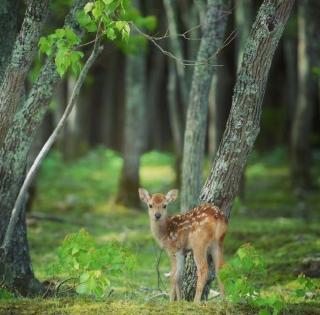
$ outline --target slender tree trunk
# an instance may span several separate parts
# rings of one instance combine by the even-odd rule
[[[184,57],[179,37],[177,36],[178,34],[176,18],[174,13],[173,0],[163,0],[164,5],[166,12],[170,36],[169,41],[170,39],[170,47],[172,52],[179,60],[175,60],[176,71],[176,75],[180,93],[182,104],[185,109],[187,105],[187,98],[188,98],[186,82],[185,69],[183,63]]]
[[[6,87],[0,91],[1,110],[6,111],[4,106],[9,106],[8,113],[0,118],[5,119],[5,125],[2,125],[4,131],[1,135],[0,148],[0,217],[0,243],[2,243],[15,201],[24,177],[28,153],[36,132],[42,121],[51,99],[54,88],[61,79],[56,72],[54,62],[50,58],[41,70],[39,77],[33,86],[28,97],[19,110],[15,101],[20,101],[21,87],[10,90]],[[5,286],[24,295],[32,295],[40,292],[42,287],[39,282],[35,279],[32,271],[26,235],[24,212],[22,211],[16,226],[13,241],[13,245],[6,254],[0,252],[0,277]],[[41,28],[45,14],[44,5],[48,5],[47,1],[29,1],[26,17],[27,21],[23,23],[22,28],[16,42],[10,68],[15,70],[11,73],[6,72],[6,80],[11,80],[15,77],[14,82],[23,86],[26,75],[32,61],[33,52],[38,40],[32,37],[28,32],[33,32],[33,36],[39,37],[40,32],[35,26]],[[82,7],[85,1],[75,1],[70,15],[66,19],[67,24],[79,33],[79,27],[75,20],[75,12]],[[32,7],[41,2],[36,10]],[[15,91],[20,95],[10,95]],[[4,94],[8,90],[9,98]],[[2,96],[6,99],[2,104]],[[35,25],[28,25],[34,21]],[[21,48],[23,53],[19,52]]]
[[[207,13],[197,59],[197,63],[194,70],[187,114],[187,119],[184,140],[182,171],[181,210],[186,211],[196,204],[200,191],[200,186],[204,153],[207,120],[209,92],[213,74],[215,70],[216,55],[221,47],[227,20],[226,5],[227,1],[223,0],[208,0]]]
[[[147,102],[148,114],[145,116],[148,117],[146,129],[148,130],[149,138],[149,144],[152,144],[152,148],[158,149],[161,148],[161,120],[159,117],[160,110],[164,107],[163,92],[159,87],[163,86],[163,82],[165,77],[165,57],[158,49],[154,49],[152,53],[151,58],[150,72],[148,76],[147,87]]]
[[[320,16],[315,14],[320,12],[320,5],[318,1],[312,0],[299,1],[298,8],[298,92],[296,109],[294,114],[291,132],[291,170],[292,182],[297,192],[301,192],[311,187],[312,183],[310,172],[311,159],[310,140],[310,136],[312,125],[312,120],[314,109],[314,99],[317,89],[317,82],[312,73],[312,68],[320,65],[315,63],[319,58],[316,53],[318,42],[314,40],[320,24],[318,22]]]
[[[146,74],[145,53],[140,50],[139,52],[130,54],[127,57],[126,70],[126,93],[125,116],[123,151],[123,166],[119,184],[117,202],[121,203],[127,206],[138,207],[140,203],[137,192],[140,185],[139,168],[140,170],[140,159],[144,146],[146,138],[145,131],[145,116],[146,110],[145,106],[146,100],[145,96]]]
[[[176,82],[177,78],[175,66],[173,61],[169,60],[168,78],[167,89],[168,100],[169,116],[170,124],[172,132],[174,144],[175,159],[176,159],[175,163],[176,169],[176,178],[175,185],[180,186],[181,177],[182,143],[182,125],[181,118],[179,114],[179,109],[178,105],[177,96]]]
[[[224,211],[225,215],[229,217],[234,199],[237,194],[241,177],[246,163],[260,129],[261,106],[263,99],[272,59],[295,0],[265,0],[260,8],[245,46],[243,57],[233,94],[232,106],[224,134],[213,163],[211,171],[201,191],[200,202],[208,202],[217,205]],[[184,296],[190,300],[194,298],[195,290],[196,274],[192,255],[188,254],[186,262],[186,266],[183,279]]]
[[[295,112],[297,96],[297,43],[296,36],[292,34],[294,32],[288,26],[288,31],[284,35],[283,45],[285,62],[286,76],[286,102],[287,100],[286,112],[285,133],[284,135],[285,139],[290,138],[290,132],[294,114]],[[291,28],[293,27],[291,24]]]
[[[239,69],[242,60],[245,44],[249,35],[250,30],[252,23],[253,18],[252,14],[253,6],[253,0],[237,0],[235,3],[235,18],[237,34],[236,42],[237,60],[237,69]]]

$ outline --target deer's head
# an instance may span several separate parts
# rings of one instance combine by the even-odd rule
[[[148,191],[142,188],[139,188],[139,193],[140,199],[148,205],[149,216],[151,220],[158,221],[165,220],[167,216],[167,206],[168,204],[176,199],[178,194],[178,190],[176,189],[171,190],[165,195],[160,193],[156,193],[152,195],[150,195]]]

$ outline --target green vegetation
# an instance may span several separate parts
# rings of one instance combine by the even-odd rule
[[[170,303],[165,295],[159,295],[158,285],[165,292],[169,289],[169,281],[162,275],[170,270],[166,255],[162,254],[159,269],[161,278],[158,284],[157,269],[158,248],[149,232],[148,217],[145,209],[130,209],[114,204],[113,197],[117,189],[117,183],[122,164],[122,160],[115,152],[98,148],[86,157],[67,165],[57,152],[52,153],[44,163],[38,184],[38,190],[33,213],[28,220],[31,252],[36,276],[43,280],[51,279],[57,283],[73,274],[64,257],[65,268],[50,268],[59,262],[59,248],[67,234],[78,232],[81,228],[85,228],[93,237],[89,246],[112,249],[111,244],[117,242],[134,254],[136,261],[134,271],[128,273],[130,265],[119,272],[106,274],[109,284],[105,298],[99,298],[78,296],[73,292],[69,292],[45,299],[30,299],[16,298],[4,291],[0,291],[0,314],[258,314],[263,307],[236,300],[237,304],[221,301],[218,297],[200,305],[184,302]],[[316,314],[320,312],[320,279],[298,278],[299,272],[303,259],[320,252],[320,196],[311,192],[303,201],[291,193],[285,150],[278,150],[262,158],[255,154],[247,167],[246,196],[244,201],[237,200],[233,211],[225,244],[226,263],[234,261],[239,255],[235,255],[240,246],[246,243],[252,244],[264,261],[264,276],[256,275],[259,270],[253,267],[254,272],[248,284],[267,298],[277,300],[280,296],[285,302],[282,314]],[[142,185],[153,191],[165,191],[172,187],[174,180],[174,158],[170,155],[156,152],[152,152],[143,156],[141,169]],[[61,218],[61,222],[34,219],[39,214]],[[249,266],[240,264],[239,280],[244,278],[243,269]],[[179,211],[177,203],[172,205],[169,211],[173,213]],[[320,179],[319,170],[315,169],[313,173]]]

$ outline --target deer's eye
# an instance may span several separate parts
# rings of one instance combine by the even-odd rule
[[[149,208],[152,208],[153,207],[152,204],[149,204]]]
[[[163,205],[164,210],[167,206],[168,205]]]

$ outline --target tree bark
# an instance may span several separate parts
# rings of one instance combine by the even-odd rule
[[[2,81],[5,73],[5,71],[9,62],[12,50],[17,33],[18,2],[19,4],[19,0],[2,0],[0,6],[0,45],[1,49],[0,56],[0,86],[2,85]]]
[[[261,106],[265,91],[268,75],[270,68],[272,59],[295,0],[265,0],[260,7],[256,20],[253,25],[248,39],[245,46],[243,58],[237,78],[233,94],[232,106],[223,137],[212,165],[211,171],[203,187],[199,198],[200,202],[208,202],[214,204],[222,209],[227,217],[229,218],[233,202],[238,190],[241,177],[250,152],[251,152],[260,127]],[[191,299],[194,297],[195,289],[194,285],[196,277],[193,267],[194,263],[191,255],[189,254],[186,261],[186,266],[184,274],[184,289],[187,290],[184,294],[187,299]]]
[[[197,63],[194,70],[187,114],[187,118],[184,141],[182,172],[181,207],[182,211],[186,211],[196,204],[200,191],[200,186],[202,171],[202,167],[204,156],[205,139],[207,126],[208,100],[210,87],[213,74],[215,70],[214,65],[218,51],[221,47],[227,21],[226,6],[227,1],[223,0],[209,0],[208,3],[206,19],[204,24],[203,33],[197,58]]]
[[[140,157],[144,148],[146,138],[145,131],[145,116],[146,110],[145,106],[146,102],[145,92],[146,82],[146,73],[145,54],[143,50],[127,55],[126,72],[126,92],[125,115],[124,137],[123,148],[123,166],[118,189],[117,202],[130,207],[138,207],[140,203],[137,191],[140,186],[140,179],[139,175],[140,163]]]
[[[40,125],[47,110],[55,86],[61,80],[56,71],[53,59],[49,59],[41,70],[39,77],[31,90],[28,97],[22,106],[22,108],[17,111],[13,109],[18,107],[14,104],[13,100],[19,100],[19,97],[12,95],[7,98],[3,90],[0,92],[3,97],[12,100],[11,105],[10,114],[2,117],[11,120],[10,124],[6,119],[6,125],[5,132],[1,135],[0,150],[0,214],[1,218],[0,222],[0,243],[2,243],[13,207],[25,174],[28,153],[36,132]],[[25,227],[24,212],[22,211],[16,226],[16,230],[14,234],[13,245],[9,252],[1,257],[0,272],[0,276],[5,286],[24,295],[32,295],[41,291],[41,286],[34,276],[31,266]],[[16,82],[24,84],[22,77],[26,76],[28,66],[25,61],[32,61],[30,48],[32,51],[38,42],[33,39],[34,46],[30,45],[31,41],[30,34],[25,34],[27,30],[32,31],[36,28],[26,26],[32,21],[40,27],[39,22],[39,10],[31,10],[37,1],[31,1],[29,5],[29,10],[26,16],[30,21],[23,23],[22,31],[26,38],[20,34],[14,49],[20,49],[23,42],[29,40],[26,44],[26,49],[22,48],[22,53],[13,53],[13,65],[18,65],[20,61],[22,74],[18,75],[18,68],[14,69],[17,76]],[[69,17],[66,18],[66,24],[73,28],[79,32],[79,27],[75,19],[75,12],[84,6],[85,1],[81,1],[75,1]],[[14,74],[7,74],[9,80]],[[46,1],[41,3],[40,7],[42,8]],[[36,32],[34,36],[39,36],[40,32]],[[10,90],[9,94],[14,92]]]
[[[14,116],[24,94],[24,85],[26,77],[32,63],[35,51],[48,10],[49,0],[33,0],[28,4],[22,26],[18,36],[15,42],[10,61],[2,81],[0,92],[0,145],[3,143],[9,128],[13,120]]]
[[[294,114],[291,132],[291,175],[293,185],[297,193],[301,192],[312,187],[312,179],[310,173],[311,158],[310,141],[310,136],[312,125],[312,120],[314,109],[314,99],[317,89],[317,81],[312,73],[313,67],[319,66],[319,59],[317,49],[318,42],[314,39],[318,31],[319,24],[318,22],[320,11],[320,6],[318,1],[312,0],[299,1],[298,8],[298,91],[296,108]]]

